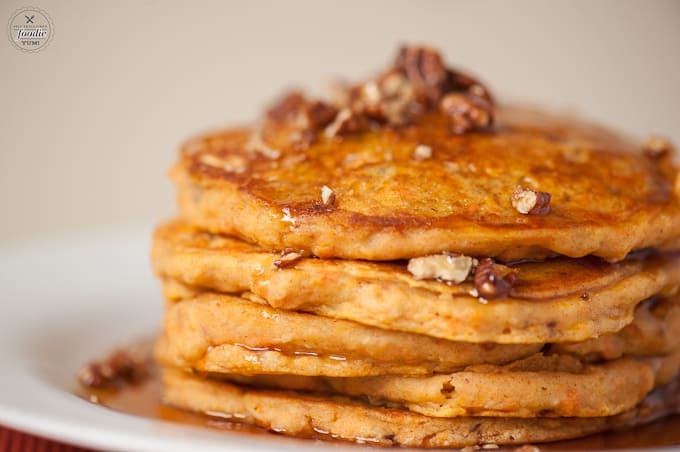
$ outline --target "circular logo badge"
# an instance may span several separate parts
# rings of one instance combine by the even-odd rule
[[[10,19],[8,25],[8,36],[13,45],[20,50],[27,52],[36,52],[41,50],[47,46],[51,40],[54,32],[54,27],[51,19],[46,12],[38,8],[32,7],[26,7],[15,12]]]

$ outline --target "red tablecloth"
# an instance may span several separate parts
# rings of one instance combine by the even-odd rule
[[[95,452],[91,450],[60,443],[54,441],[0,426],[0,451],[5,452]]]

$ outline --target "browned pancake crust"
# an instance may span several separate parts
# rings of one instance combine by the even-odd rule
[[[613,261],[622,259],[630,250],[658,246],[680,235],[680,207],[673,190],[675,171],[668,160],[661,161],[644,157],[637,146],[601,129],[514,109],[500,111],[498,126],[490,133],[450,134],[444,117],[437,113],[425,114],[416,124],[402,129],[380,129],[339,139],[322,138],[304,151],[287,144],[285,130],[265,139],[281,156],[264,155],[249,148],[251,129],[231,130],[198,138],[187,144],[171,173],[179,189],[179,202],[183,215],[192,223],[211,231],[232,234],[274,250],[290,247],[309,251],[318,256],[378,260],[408,258],[447,250],[481,256],[497,256],[507,260],[557,253],[577,258],[591,253]],[[511,206],[510,197],[517,184],[551,194],[549,215],[522,215]],[[430,159],[415,160],[412,153],[420,143],[431,147],[434,153]],[[333,206],[321,202],[321,187],[327,185],[336,194]]]
[[[584,436],[597,432],[643,424],[676,411],[680,405],[680,389],[676,382],[654,392],[636,407],[616,416],[589,418],[536,418],[532,419],[465,417],[450,419],[429,417],[404,410],[373,407],[357,400],[335,396],[321,397],[290,391],[272,391],[214,381],[167,368],[163,374],[165,402],[178,407],[260,426],[285,435],[346,440],[377,445],[439,448],[444,447],[461,447],[488,444],[518,444],[553,441]]]

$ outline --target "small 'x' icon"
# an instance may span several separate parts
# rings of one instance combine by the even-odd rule
[[[34,23],[33,20],[35,16],[36,15],[31,15],[30,17],[26,15],[25,16],[26,20],[26,24],[30,23]]]

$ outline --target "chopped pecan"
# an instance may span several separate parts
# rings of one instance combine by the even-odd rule
[[[449,70],[447,73],[449,81],[449,85],[452,91],[464,91],[487,100],[487,102],[493,105],[494,103],[493,99],[488,89],[478,80],[468,74],[458,71]]]
[[[496,263],[491,258],[486,258],[480,261],[475,271],[474,281],[475,287],[479,296],[486,299],[505,298],[509,293],[511,288],[518,276],[519,270],[503,265]]]
[[[414,90],[413,84],[408,79],[405,75],[398,71],[391,70],[383,74],[379,79],[379,84],[383,97],[390,98],[399,98],[411,100],[415,99],[413,90]]]
[[[476,260],[470,256],[451,254],[439,254],[414,258],[410,259],[407,268],[410,273],[417,279],[435,279],[459,284],[467,278],[473,268],[476,264]]]
[[[267,111],[267,117],[272,120],[278,122],[286,122],[295,119],[303,105],[307,102],[305,97],[300,91],[293,91],[286,94],[281,98],[271,107]]]
[[[427,101],[432,105],[436,105],[439,100],[447,90],[449,80],[447,71],[440,54],[435,50],[429,47],[407,46],[403,46],[399,51],[395,64],[396,68],[403,71],[413,86],[417,96]]]
[[[412,85],[403,73],[391,69],[375,80],[371,80],[349,90],[347,107],[356,115],[360,115],[379,124],[390,126],[401,126],[411,122],[411,114],[414,110],[414,103],[415,99]]]
[[[358,99],[362,102],[361,108],[369,113],[379,114],[380,104],[383,99],[383,94],[381,89],[377,82],[371,80],[365,83],[360,86]]]
[[[511,204],[519,213],[527,215],[543,215],[550,212],[550,206],[551,196],[548,192],[537,191],[519,186],[517,186],[511,196]]]
[[[482,97],[469,93],[449,93],[441,99],[440,106],[440,111],[448,117],[450,129],[454,134],[462,134],[473,131],[484,129],[492,125],[494,117],[494,110],[492,104]]]
[[[317,131],[322,129],[332,122],[335,118],[338,112],[337,108],[321,101],[315,100],[316,101],[311,101],[302,107],[301,114],[304,119],[304,130]]]
[[[664,138],[660,137],[650,137],[645,143],[643,149],[644,154],[648,157],[654,159],[660,159],[664,157],[672,155],[675,151],[674,147],[670,141]]]
[[[80,383],[86,387],[97,388],[114,388],[124,384],[138,382],[147,376],[149,371],[149,358],[147,354],[135,349],[119,349],[110,354],[106,359],[89,363],[81,369],[78,375]]]
[[[336,196],[333,190],[327,186],[325,185],[321,188],[322,202],[325,205],[329,206],[333,206],[335,202]]]
[[[297,92],[292,92],[285,96],[273,107],[267,113],[269,127],[288,127],[292,129],[289,136],[290,143],[297,149],[306,149],[316,141],[318,132],[333,122],[338,112],[337,108],[323,101],[306,99],[303,95]],[[258,149],[264,148],[261,141],[252,141]]]
[[[280,99],[267,113],[268,125],[275,129],[279,126],[290,129],[290,143],[294,149],[305,149],[315,142],[323,129],[329,138],[363,131],[369,127],[400,127],[412,124],[426,111],[440,109],[450,120],[450,129],[457,134],[483,129],[492,125],[494,118],[494,102],[489,90],[476,79],[464,73],[446,68],[441,55],[434,49],[422,46],[405,46],[400,49],[392,67],[374,79],[358,85],[336,85],[335,96],[329,103],[307,99],[299,92],[292,92]]]
[[[325,130],[326,136],[330,138],[351,133],[358,132],[365,129],[367,124],[364,117],[347,108],[341,110],[336,116],[334,120]]]
[[[285,268],[289,268],[295,265],[303,256],[301,253],[298,253],[287,249],[282,252],[281,257],[273,262],[273,265],[277,268],[281,269]]]
[[[103,387],[109,384],[113,372],[111,368],[97,363],[90,363],[80,369],[78,377],[81,384],[87,387]]]
[[[417,160],[426,160],[431,158],[433,153],[431,148],[430,146],[419,144],[421,145],[416,146],[416,147],[413,154],[413,158]]]
[[[379,120],[390,126],[402,126],[410,123],[417,106],[414,88],[412,84],[404,75],[398,72],[390,71],[378,81],[382,97],[379,105],[373,111],[377,110]]]

